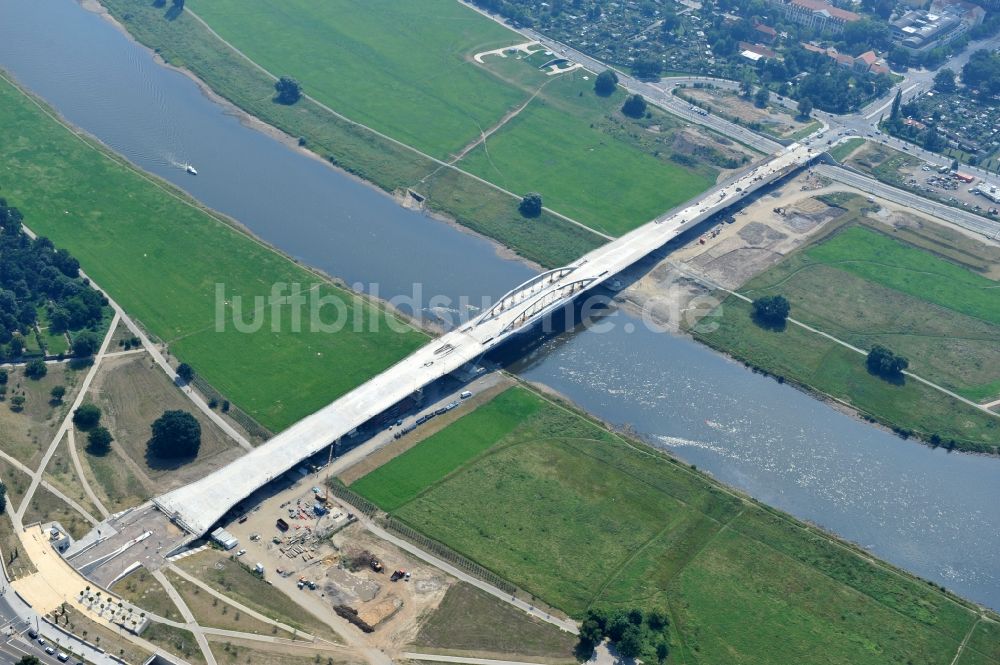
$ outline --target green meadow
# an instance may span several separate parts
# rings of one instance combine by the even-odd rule
[[[259,332],[239,333],[229,321],[224,332],[216,332],[216,283],[225,283],[228,297],[242,296],[252,303],[255,296],[267,296],[274,282],[314,283],[322,280],[203,209],[167,185],[144,174],[58,123],[42,106],[5,81],[0,81],[0,123],[5,129],[5,140],[0,143],[0,185],[3,196],[23,211],[27,226],[71,251],[91,277],[154,335],[169,344],[171,351],[269,429],[280,430],[386,368],[425,342],[427,336],[415,331],[397,335],[383,325],[379,333],[352,331],[349,326],[338,334],[293,333],[287,320],[272,332],[270,307],[264,310]],[[321,291],[344,302],[349,312],[374,307],[327,283]]]
[[[837,664],[949,663],[979,615],[975,607],[875,560],[817,530],[732,493],[697,472],[646,447],[617,436],[588,419],[522,387],[515,387],[485,405],[350,486],[411,526],[484,565],[546,603],[579,618],[590,607],[666,609],[671,621],[671,663]],[[979,662],[994,663],[1000,636],[984,629],[965,648]],[[434,461],[447,441],[464,446],[439,463]],[[413,470],[404,489],[395,486]]]

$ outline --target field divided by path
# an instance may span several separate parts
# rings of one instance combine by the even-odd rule
[[[457,166],[516,194],[539,191],[548,207],[601,232],[618,236],[713,185],[718,169],[707,164],[680,164],[670,160],[672,135],[664,135],[661,145],[646,145],[651,126],[680,124],[659,111],[655,122],[633,122],[620,114],[624,92],[603,100],[593,95],[593,76],[580,71],[553,80],[537,70],[541,55],[522,61],[514,57],[488,56],[483,66],[472,61],[476,53],[523,42],[524,38],[452,0],[425,0],[416,4],[377,0],[361,4],[344,0],[320,3],[298,0],[281,3],[228,0],[193,0],[188,5],[229,43],[273,74],[297,77],[311,97],[344,115],[442,160],[457,153],[531,98],[531,102],[486,142],[461,160]],[[408,185],[417,189],[436,166]],[[506,67],[494,74],[491,69],[499,59]]]
[[[985,276],[996,273],[1000,255],[986,245],[963,247],[961,235],[934,237],[945,230],[902,227],[907,233],[888,235],[880,225],[863,217],[796,253],[743,285],[741,292],[751,298],[782,293],[792,304],[792,317],[864,350],[880,343],[909,358],[911,371],[971,400],[985,401],[1000,393],[1000,283]],[[789,361],[797,354],[781,340],[793,331],[775,334],[738,319],[745,307],[732,303],[737,311],[725,312],[724,320],[733,330],[722,329],[704,338],[721,347],[737,349],[737,354],[766,369],[799,380],[821,367],[828,378],[833,376],[831,363]],[[882,412],[887,404],[908,391],[858,375],[832,391],[869,411]],[[893,418],[894,424],[923,421],[918,430],[934,426],[928,415],[942,410],[934,406],[942,398],[931,395],[932,403],[922,410],[909,403],[897,410],[903,418]],[[870,383],[872,396],[884,393],[874,404],[856,402],[851,395]],[[804,349],[827,349],[827,340],[817,339]],[[940,436],[956,436],[961,433],[943,424]],[[965,420],[965,427],[975,429],[974,421],[985,421],[977,415]],[[958,423],[965,416],[944,419]],[[970,429],[963,436],[978,438]],[[764,350],[773,346],[775,353]]]
[[[295,77],[309,94],[343,114],[443,160],[498,121],[508,109],[526,100],[528,95],[514,87],[497,85],[489,74],[465,61],[471,54],[516,43],[519,36],[452,0],[423,0],[415,2],[332,0],[285,0],[278,2],[235,0],[193,0],[187,4],[222,36],[270,72]]]
[[[413,464],[402,454],[351,487],[384,505],[395,516],[507,578],[546,602],[579,617],[591,606],[666,608],[672,620],[672,662],[700,663],[835,664],[930,663],[949,662],[977,618],[977,609],[870,558],[788,517],[731,494],[690,469],[637,444],[628,443],[585,418],[518,386],[496,399],[498,412],[518,423],[485,427],[497,414],[484,410],[463,417],[435,436],[463,442],[465,450],[437,468]],[[992,664],[999,637],[989,632],[975,633],[974,656]],[[419,481],[395,495],[394,484],[410,468],[419,468]],[[422,446],[444,445],[433,436],[409,451],[417,457]]]
[[[259,67],[235,51],[188,11],[169,21],[166,15],[169,10],[141,0],[100,0],[105,8],[139,41],[153,49],[171,65],[190,70],[216,92],[254,116],[296,137],[301,137],[311,151],[331,163],[369,181],[388,192],[398,192],[414,186],[424,197],[427,209],[454,218],[462,224],[504,244],[526,258],[549,268],[564,265],[603,243],[605,238],[547,212],[528,221],[517,212],[517,199],[488,184],[454,170],[440,167],[432,158],[380,136],[368,128],[336,115],[308,97],[291,106],[274,103],[273,80]]]
[[[273,431],[281,429],[312,412],[414,350],[427,339],[419,332],[397,334],[382,326],[382,333],[353,332],[348,325],[338,334],[293,334],[287,319],[271,333],[270,307],[264,309],[261,329],[253,334],[237,332],[230,320],[225,333],[216,333],[216,283],[225,283],[228,297],[243,296],[251,304],[255,296],[267,296],[274,282],[318,283],[319,278],[206,212],[168,186],[138,172],[55,121],[41,106],[5,81],[0,81],[0,126],[4,126],[4,141],[0,142],[0,193],[24,212],[26,225],[74,253],[87,272],[154,335],[173,344],[170,349],[234,402]],[[370,306],[328,283],[320,288],[324,294],[341,300],[349,312]]]

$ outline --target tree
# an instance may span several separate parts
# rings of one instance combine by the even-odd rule
[[[605,635],[613,642],[617,642],[622,639],[626,630],[632,626],[626,614],[619,610],[608,617],[605,628]]]
[[[656,649],[656,655],[659,662],[663,663],[667,658],[669,654],[669,645],[664,641],[662,641],[657,644]]]
[[[186,383],[188,383],[193,380],[195,373],[193,369],[189,364],[185,363],[181,363],[177,369],[177,374],[180,379]]]
[[[33,655],[26,655],[21,657],[17,664],[18,665],[40,665],[40,661],[38,657]]]
[[[90,357],[96,353],[100,347],[100,341],[95,333],[87,330],[73,336],[72,350],[75,357],[80,358]]]
[[[173,7],[177,8],[179,10],[183,10],[185,5],[185,0],[172,0]]]
[[[948,93],[953,92],[957,89],[955,72],[949,68],[943,68],[937,72],[934,78],[934,90],[944,93]]]
[[[887,379],[900,379],[903,371],[908,368],[908,361],[905,357],[896,355],[886,347],[879,345],[874,345],[866,358],[866,364],[869,372]]]
[[[113,441],[113,437],[107,428],[100,426],[91,430],[88,434],[88,451],[97,455],[105,455],[110,449],[110,445]]]
[[[25,365],[25,376],[31,379],[38,380],[47,375],[47,366],[42,359],[34,359]]]
[[[797,106],[799,117],[805,119],[810,117],[813,110],[813,101],[809,98],[805,97],[800,99]]]
[[[301,85],[294,79],[287,76],[282,76],[274,85],[276,92],[275,101],[285,105],[291,105],[296,103],[301,97]]]
[[[7,489],[5,484],[0,480],[0,514],[5,513],[7,505]]]
[[[65,386],[57,385],[51,389],[50,394],[51,399],[52,403],[57,404],[61,403],[65,395],[66,391]]]
[[[751,71],[745,70],[739,86],[739,92],[741,96],[748,98],[752,95],[753,89],[753,75]]]
[[[646,617],[647,623],[652,630],[661,630],[670,624],[666,613],[664,611],[655,609],[648,612]]]
[[[190,413],[179,410],[167,410],[151,425],[152,437],[148,444],[150,452],[157,457],[171,459],[195,457],[200,449],[201,437],[201,428],[199,423]]]
[[[595,93],[600,96],[605,97],[609,96],[614,93],[619,82],[618,75],[612,70],[608,69],[601,72],[596,78],[594,86]]]
[[[19,394],[13,396],[10,401],[10,407],[13,411],[18,412],[22,411],[26,400],[25,396],[23,394]]]
[[[618,655],[628,659],[637,657],[642,652],[643,641],[641,631],[634,625],[626,628],[620,640],[616,641]]]
[[[925,132],[922,144],[924,149],[933,152],[939,152],[943,150],[946,145],[946,141],[942,134],[937,130],[936,126],[932,126]]]
[[[529,218],[537,217],[542,213],[543,203],[541,195],[535,192],[530,192],[523,197],[518,207],[518,209],[522,216]]]
[[[890,122],[895,122],[899,120],[901,105],[902,101],[901,94],[901,89],[897,89],[896,95],[894,96],[890,112]]]
[[[765,87],[762,87],[755,93],[754,100],[755,105],[759,108],[766,108],[770,99],[770,93],[769,89]]]
[[[754,318],[766,324],[779,326],[784,324],[789,314],[790,309],[790,305],[785,297],[780,295],[764,296],[753,301],[752,306]]]
[[[644,98],[638,93],[627,98],[621,109],[625,115],[634,118],[640,118],[644,116],[647,108],[647,104]]]
[[[80,430],[87,431],[97,427],[101,418],[101,409],[92,403],[86,403],[77,408],[74,412],[72,420],[75,426]]]
[[[639,58],[633,64],[632,71],[636,78],[644,80],[658,80],[662,71],[662,63],[658,60],[650,58]]]

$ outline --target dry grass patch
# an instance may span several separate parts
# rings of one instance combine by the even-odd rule
[[[265,635],[272,635],[283,638],[293,638],[292,634],[246,614],[206,592],[168,569],[165,574],[201,626]]]
[[[45,478],[65,494],[77,502],[95,518],[100,519],[100,514],[96,507],[83,490],[83,485],[70,458],[68,436],[64,436],[58,445],[45,471]]]
[[[58,521],[74,539],[79,539],[92,529],[92,524],[72,507],[43,487],[39,486],[32,497],[23,518],[23,523],[26,525],[38,522],[43,524],[52,521]]]
[[[144,485],[154,494],[161,493],[195,480],[241,455],[243,451],[230,440],[203,414],[197,410],[177,386],[144,353],[105,359],[91,389],[91,400],[102,409],[102,424],[110,430],[115,440],[112,446],[131,462],[131,470],[144,481]],[[150,425],[167,410],[184,410],[195,416],[202,428],[202,444],[197,458],[182,463],[155,458],[147,454],[147,444],[151,434]]]
[[[183,621],[183,618],[163,587],[146,568],[141,568],[136,571],[114,585],[111,590],[127,601],[148,612],[175,621]]]
[[[45,377],[35,380],[24,377],[24,367],[8,368],[7,390],[4,401],[0,405],[0,449],[30,467],[34,467],[41,459],[43,450],[48,446],[75,396],[80,372],[71,368],[70,363],[48,364],[48,371]],[[65,386],[67,390],[62,402],[56,405],[51,402],[51,389],[60,385]],[[16,394],[25,397],[23,408],[19,411],[13,410],[11,400]]]

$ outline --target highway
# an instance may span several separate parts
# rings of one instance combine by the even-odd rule
[[[154,504],[193,535],[202,535],[234,505],[250,494],[421,388],[477,359],[509,338],[607,280],[688,229],[766,185],[809,163],[817,155],[810,147],[796,143],[760,165],[712,189],[678,210],[672,211],[595,250],[567,266],[538,275],[507,293],[491,308],[463,327],[445,334],[366,383],[280,433],[265,444],[199,480],[153,499]]]
[[[883,183],[875,179],[845,168],[828,165],[819,165],[814,169],[817,173],[870,194],[927,214],[996,240],[1000,235],[1000,221],[992,220],[970,212],[934,201],[915,194]]]

